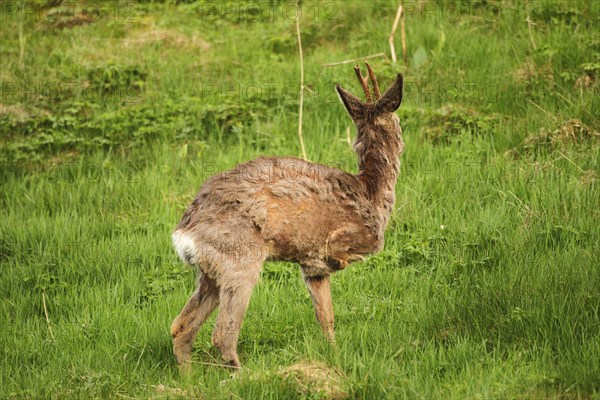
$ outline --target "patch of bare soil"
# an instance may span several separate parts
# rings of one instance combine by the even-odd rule
[[[195,35],[190,36],[176,30],[170,29],[162,29],[154,27],[150,27],[147,29],[134,32],[127,38],[123,40],[123,45],[127,47],[134,47],[161,44],[167,46],[182,48],[195,48],[203,50],[207,50],[210,49],[210,43]]]
[[[551,68],[549,65],[541,66],[536,65],[530,57],[514,72],[514,77],[515,81],[526,85],[526,89],[532,85],[537,84],[542,82],[546,83],[550,82],[554,82],[554,76]]]
[[[544,146],[549,146],[557,144],[580,143],[591,140],[596,140],[600,139],[600,132],[596,131],[584,124],[579,119],[569,119],[554,129],[541,128],[539,132],[531,134],[525,139],[524,146],[529,149]]]
[[[44,16],[43,20],[44,24],[53,29],[70,29],[78,26],[91,24],[98,21],[100,17],[99,13],[95,12],[95,7],[87,8],[84,0],[79,3],[74,2],[65,4],[61,1],[57,1],[55,2],[51,2],[43,11]]]
[[[595,79],[591,76],[587,74],[583,74],[576,80],[575,84],[575,88],[578,89],[589,89],[594,85],[595,81]]]
[[[30,116],[26,109],[21,106],[17,105],[4,105],[0,103],[0,116],[7,115],[14,118],[18,121],[23,121],[25,120]]]
[[[347,391],[347,379],[342,372],[318,361],[302,361],[285,368],[280,372],[280,375],[295,382],[299,391],[304,395],[315,394],[320,394],[323,398],[335,400],[347,398],[349,395]]]
[[[593,185],[597,182],[599,178],[597,173],[595,171],[591,170],[586,170],[581,178],[581,182],[584,186],[588,186]]]

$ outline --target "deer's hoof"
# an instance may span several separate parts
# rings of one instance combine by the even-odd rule
[[[182,363],[178,363],[178,367],[180,375],[185,376],[189,376],[191,372],[191,363],[189,362],[184,362]]]
[[[224,364],[225,367],[238,371],[236,370],[240,370],[241,366],[241,365],[238,359],[237,358],[235,359],[226,361]]]

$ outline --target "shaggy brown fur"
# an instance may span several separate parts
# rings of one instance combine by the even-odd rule
[[[240,327],[252,290],[258,279],[263,262],[268,259],[292,261],[300,264],[305,282],[311,295],[317,319],[328,338],[334,341],[334,318],[330,290],[330,274],[345,268],[351,263],[382,249],[385,229],[394,205],[395,185],[399,171],[399,158],[404,146],[398,117],[393,113],[401,104],[403,83],[402,75],[398,75],[395,81],[385,94],[373,102],[366,103],[337,85],[336,90],[359,131],[354,145],[359,161],[359,173],[355,175],[326,166],[292,158],[260,158],[214,176],[207,181],[186,211],[173,236],[174,245],[183,261],[198,267],[199,276],[197,289],[172,325],[174,353],[183,370],[190,366],[192,343],[200,327],[216,307],[220,307],[212,340],[220,350],[225,361],[232,367],[240,367],[236,349]],[[380,92],[377,86],[375,92],[377,98]],[[374,75],[369,72],[376,87]]]

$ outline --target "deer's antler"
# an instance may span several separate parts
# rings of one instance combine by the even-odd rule
[[[366,66],[367,67],[369,76],[373,84],[373,88],[374,92],[375,100],[377,100],[381,97],[381,93],[378,84],[377,80],[373,71],[371,67],[368,62],[365,62]]]
[[[370,92],[368,85],[368,76],[362,76],[359,65],[357,63],[357,65],[353,67],[355,71],[357,77],[362,87],[365,94],[366,99],[367,103],[371,101],[371,97]]]

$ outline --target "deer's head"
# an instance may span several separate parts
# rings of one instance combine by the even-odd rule
[[[366,102],[344,89],[338,84],[336,90],[346,109],[357,127],[358,132],[354,146],[359,156],[359,163],[365,163],[364,158],[370,153],[381,161],[388,162],[398,158],[404,147],[399,119],[395,112],[401,104],[403,92],[403,76],[399,73],[395,80],[385,93],[381,95],[377,80],[369,64],[365,63],[368,70],[368,76],[363,77],[358,66],[354,67],[356,74],[365,94]],[[369,76],[373,84],[374,98],[372,99],[368,84]]]

